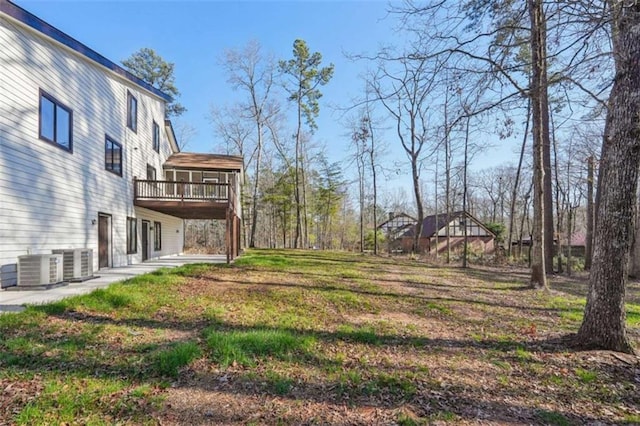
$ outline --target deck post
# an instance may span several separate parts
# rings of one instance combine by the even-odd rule
[[[229,264],[231,260],[230,255],[231,257],[230,236],[230,209],[228,208],[227,207],[225,217],[226,221],[225,230],[225,242],[226,250],[227,264]]]
[[[240,256],[241,246],[241,221],[240,219],[237,215],[235,216],[236,220],[236,256]]]

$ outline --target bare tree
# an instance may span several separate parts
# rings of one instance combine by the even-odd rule
[[[246,204],[244,201],[246,198],[245,190],[249,180],[247,172],[255,154],[256,150],[256,146],[251,144],[251,130],[245,121],[236,119],[242,110],[237,104],[236,106],[219,109],[212,107],[210,113],[210,119],[214,127],[214,132],[221,138],[221,146],[227,155],[237,155],[243,158],[243,188],[241,188],[241,205],[243,209],[243,216],[246,216]],[[246,228],[247,224],[245,221],[243,228],[243,241],[246,247],[248,233]]]
[[[272,99],[272,89],[274,85],[274,76],[275,64],[272,58],[262,53],[260,44],[256,41],[251,41],[241,50],[229,50],[225,51],[222,65],[228,75],[228,81],[234,89],[241,90],[246,93],[247,99],[241,106],[242,114],[238,119],[245,118],[251,121],[255,128],[255,145],[253,167],[253,176],[251,194],[251,226],[249,238],[249,247],[256,247],[256,233],[258,222],[260,177],[266,129],[266,122],[279,111]]]
[[[381,61],[379,65],[379,74],[371,78],[369,83],[376,100],[382,104],[394,122],[398,139],[402,148],[410,162],[414,196],[418,221],[416,225],[413,249],[417,253],[421,250],[419,245],[424,217],[423,198],[420,183],[421,164],[424,147],[428,144],[429,121],[429,102],[437,82],[437,74],[440,64],[422,59],[403,58],[398,60],[386,61]],[[398,67],[394,71],[391,67]]]
[[[192,140],[197,134],[197,129],[189,123],[178,119],[179,120],[174,120],[175,125],[174,125],[176,140],[178,147],[180,151],[184,151]]]
[[[355,123],[351,139],[353,150],[353,160],[356,164],[358,177],[359,220],[360,251],[364,253],[365,216],[365,188],[366,184],[365,179],[365,165],[367,150],[367,141],[369,138],[369,126],[367,116],[363,115]]]
[[[495,0],[472,0],[463,3],[432,0],[424,3],[408,2],[391,10],[400,16],[403,28],[416,36],[414,57],[439,58],[446,63],[445,67],[471,74],[486,76],[490,88],[476,113],[511,109],[526,99],[532,100],[532,111],[535,116],[533,128],[535,157],[541,154],[540,165],[536,157],[534,180],[541,180],[534,187],[536,216],[535,239],[544,249],[541,256],[535,255],[531,282],[544,285],[540,272],[547,272],[538,262],[549,263],[552,257],[553,222],[551,156],[548,121],[549,111],[547,96],[548,89],[554,87],[559,91],[573,94],[566,99],[580,98],[581,108],[592,102],[602,105],[609,86],[606,75],[607,51],[602,36],[602,23],[593,12],[598,6],[590,2],[544,2],[540,0],[528,1],[525,9],[521,3]],[[553,70],[547,70],[548,60],[552,60]],[[573,96],[576,91],[585,96]],[[550,31],[547,27],[548,22],[552,23]],[[549,45],[554,50],[547,52]],[[547,40],[549,32],[553,35]]]

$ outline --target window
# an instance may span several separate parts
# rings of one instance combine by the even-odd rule
[[[135,132],[137,131],[137,99],[129,92],[127,92],[127,127],[128,127]]]
[[[161,243],[161,222],[154,222],[154,250],[156,251],[160,251],[162,246]]]
[[[137,253],[137,219],[135,218],[127,217],[127,254],[133,254]]]
[[[159,153],[160,145],[160,131],[159,126],[154,120],[153,122],[153,149],[157,152]]]
[[[122,146],[117,142],[112,139],[108,136],[106,136],[105,145],[105,169],[122,177]]]
[[[72,111],[52,97],[41,90],[40,93],[39,116],[39,138],[55,145],[72,153]]]
[[[156,179],[156,169],[152,166],[148,164],[147,165],[147,180],[151,180],[155,181]]]

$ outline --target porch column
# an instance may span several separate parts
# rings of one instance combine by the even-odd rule
[[[236,256],[239,256],[241,249],[241,220],[237,215],[236,217],[236,243],[237,251]]]
[[[226,218],[225,225],[225,244],[226,250],[227,264],[229,264],[231,260],[231,239],[230,235],[231,231],[230,220],[230,212],[229,208],[226,209],[225,220]]]

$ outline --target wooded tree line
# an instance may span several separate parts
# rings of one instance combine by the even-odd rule
[[[407,1],[389,9],[397,20],[407,42],[401,46],[388,46],[372,55],[354,55],[352,59],[367,62],[372,70],[363,77],[362,97],[344,109],[350,112],[345,125],[353,156],[341,163],[331,163],[322,147],[314,139],[322,86],[330,83],[334,65],[323,66],[321,53],[311,51],[303,40],[294,41],[292,58],[277,60],[264,53],[256,41],[242,50],[229,50],[221,60],[230,84],[244,95],[244,101],[211,110],[212,122],[226,152],[243,156],[245,165],[243,200],[246,246],[341,248],[364,248],[366,232],[373,232],[385,210],[403,208],[411,198],[418,225],[414,247],[417,251],[421,222],[428,210],[447,213],[460,208],[474,211],[479,217],[508,225],[508,245],[528,232],[532,243],[530,284],[534,288],[548,288],[547,274],[553,270],[553,241],[568,241],[580,211],[587,229],[587,266],[591,266],[590,290],[584,323],[577,336],[580,344],[631,352],[624,326],[624,298],[634,226],[638,168],[640,161],[640,39],[640,6],[634,1],[563,2],[532,0],[525,2],[489,0],[417,2]],[[473,156],[487,147],[481,141],[511,137],[514,133],[523,134],[519,165],[478,172],[468,171]],[[378,176],[409,168],[412,197],[378,190]],[[408,161],[402,165],[384,163],[385,149],[402,149]]]
[[[467,171],[469,156],[477,146],[468,138],[472,132],[498,126],[506,136],[512,131],[518,117],[525,117],[523,154],[530,136],[530,153],[532,220],[531,288],[548,288],[547,273],[552,270],[553,242],[564,229],[564,217],[568,218],[567,231],[571,233],[573,216],[583,197],[571,181],[571,176],[586,164],[588,185],[592,181],[595,146],[578,154],[577,146],[581,141],[576,136],[591,126],[602,136],[597,191],[593,201],[591,188],[587,185],[587,223],[594,228],[589,295],[583,324],[577,336],[578,344],[632,352],[625,331],[624,299],[637,198],[637,181],[640,156],[640,77],[638,73],[640,41],[640,5],[635,1],[564,2],[528,0],[524,8],[521,1],[468,1],[462,2],[429,1],[420,3],[408,1],[392,10],[411,37],[411,42],[401,50],[388,48],[369,58],[379,64],[366,83],[396,125],[397,135],[411,165],[417,214],[420,221],[423,213],[420,184],[421,161],[444,155],[446,210],[450,211],[452,157],[456,139],[462,147],[463,206],[467,205],[468,188]],[[511,236],[524,155],[512,184]],[[499,192],[505,183],[498,179]],[[561,161],[563,150],[567,166]],[[418,229],[414,246],[418,247]]]

